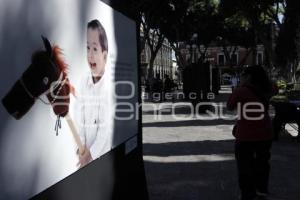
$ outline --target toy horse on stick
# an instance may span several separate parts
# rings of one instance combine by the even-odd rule
[[[69,114],[70,92],[74,94],[74,89],[71,85],[67,76],[67,65],[64,61],[62,54],[62,51],[56,44],[53,49],[48,39],[42,36],[42,39],[46,50],[41,50],[34,53],[32,57],[30,66],[26,70],[3,99],[2,102],[7,111],[16,119],[21,119],[31,108],[37,99],[41,100],[45,104],[51,105],[55,114],[58,118],[55,129],[57,133],[60,124],[60,117],[65,117],[79,149],[80,154],[84,154],[84,147],[81,142],[79,135]],[[45,102],[40,96],[45,94],[49,102]]]

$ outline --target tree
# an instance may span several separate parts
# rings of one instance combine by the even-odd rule
[[[299,64],[300,60],[300,16],[299,12],[297,8],[298,2],[295,0],[286,0],[286,6],[283,23],[281,27],[281,31],[279,32],[278,43],[276,47],[276,52],[278,56],[277,59],[279,65],[280,65],[283,72],[288,70],[283,69],[292,69],[293,75],[293,81],[296,81],[296,70]]]
[[[151,21],[154,19],[149,19],[149,16],[145,15],[142,18],[141,25],[144,39],[148,46],[150,50],[150,55],[148,71],[148,77],[147,77],[150,81],[153,77],[153,72],[154,62],[158,52],[162,46],[163,43],[165,38],[163,34],[161,32],[159,28],[156,24],[150,24],[152,23],[156,23],[155,21]]]
[[[267,62],[265,63],[271,70],[274,66],[280,69],[283,75],[287,76],[291,68],[294,74],[293,79],[295,80],[296,69],[299,64],[300,40],[300,16],[298,8],[298,0],[267,0],[263,1],[257,0],[222,0],[221,3],[223,7],[228,13],[229,15],[233,15],[239,11],[247,20],[249,24],[254,30],[254,37],[255,43],[261,43],[264,45],[266,58]]]
[[[182,69],[186,66],[186,61],[181,51],[180,42],[188,40],[187,39],[190,31],[189,30],[191,25],[187,18],[190,1],[188,0],[171,0],[169,3],[168,8],[164,10],[165,14],[165,17],[163,21],[164,22],[160,24],[160,29],[168,40],[171,46],[175,53],[176,60],[179,67]]]
[[[253,38],[254,31],[249,25],[249,24],[245,18],[241,13],[237,13],[231,16],[227,17],[225,12],[222,7],[219,7],[219,28],[218,32],[219,36],[217,38],[217,44],[221,46],[223,49],[224,54],[226,58],[227,63],[225,64],[232,68],[235,65],[240,66],[244,65],[248,57],[253,50],[254,45],[255,46]],[[243,47],[246,49],[246,53],[242,59],[236,64],[231,55],[235,54],[239,47]]]
[[[160,28],[164,34],[171,44],[176,56],[177,62],[180,68],[184,68],[187,64],[181,51],[182,47],[179,45],[186,44],[192,41],[196,46],[195,52],[196,51],[200,53],[200,57],[199,62],[203,62],[205,60],[205,56],[207,48],[211,41],[215,39],[217,34],[215,26],[215,22],[217,21],[217,8],[218,2],[214,0],[183,0],[179,1],[174,0],[169,3],[170,9],[167,10],[167,17],[163,20],[165,21]]]
[[[147,44],[150,50],[150,56],[148,72],[148,79],[153,79],[153,67],[156,56],[164,41],[165,37],[162,33],[160,29],[161,23],[163,23],[162,19],[166,17],[164,10],[168,9],[168,0],[163,1],[159,0],[129,0],[127,1],[118,1],[118,7],[122,7],[123,10],[127,10],[125,11],[131,14],[130,15],[135,17],[137,22],[141,28],[142,36],[140,41],[141,45],[141,51],[145,50],[145,44]]]
[[[246,48],[249,56],[251,52],[256,55],[256,48],[258,44],[263,44],[265,51],[265,66],[271,69],[275,66],[284,69],[294,63],[294,69],[299,62],[299,15],[297,11],[297,0],[220,0],[159,0],[129,0],[125,3],[132,2],[132,5],[138,14],[139,18],[145,32],[145,42],[153,46],[151,52],[153,62],[157,52],[161,45],[159,41],[164,41],[160,38],[166,37],[174,50],[177,61],[180,68],[184,68],[187,64],[182,53],[180,44],[187,44],[192,37],[197,46],[197,50],[200,54],[199,62],[204,62],[207,49],[212,42],[217,41],[223,48],[224,53],[229,66],[233,66],[233,62],[231,55],[236,51],[238,46],[242,46]],[[246,59],[246,55],[239,64],[241,66]],[[192,35],[198,35],[196,39]],[[150,71],[154,68],[150,66]]]
[[[252,47],[253,55],[256,55],[256,47],[259,43],[263,44],[265,49],[268,67],[271,68],[273,67],[273,63],[274,49],[272,46],[273,39],[270,37],[271,33],[270,28],[275,20],[280,23],[278,16],[279,11],[279,5],[277,0],[267,0],[263,1],[259,0],[221,0],[221,6],[224,11],[228,17],[231,17],[238,14],[246,20],[249,29],[253,30],[253,45]],[[278,5],[278,7],[274,8],[275,4]]]

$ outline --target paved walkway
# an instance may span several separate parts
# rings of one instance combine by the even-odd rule
[[[231,134],[231,131],[234,121],[221,119],[207,120],[191,115],[190,110],[188,105],[179,105],[169,102],[165,103],[145,103],[143,107],[143,132],[144,154],[145,167],[150,200],[233,200],[238,199],[239,193],[237,182],[237,176],[233,150],[234,139]],[[270,189],[275,199],[290,200],[300,200],[300,143],[295,142],[290,135],[286,134],[280,137],[280,142],[274,143],[272,151],[272,170],[270,180]],[[215,99],[216,103],[225,102],[228,97],[228,88],[223,88],[222,93]],[[172,115],[172,106],[176,114],[174,119],[174,114]],[[155,112],[159,110],[160,116]]]

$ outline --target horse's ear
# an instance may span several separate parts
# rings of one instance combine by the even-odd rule
[[[49,41],[46,37],[42,36],[41,36],[46,50],[50,58],[51,57],[53,56],[52,49],[51,45]]]

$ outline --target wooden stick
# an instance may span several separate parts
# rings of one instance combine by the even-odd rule
[[[66,120],[70,128],[74,139],[78,147],[80,155],[83,155],[85,149],[83,144],[82,143],[76,128],[70,115],[69,116],[69,112],[65,117]]]

